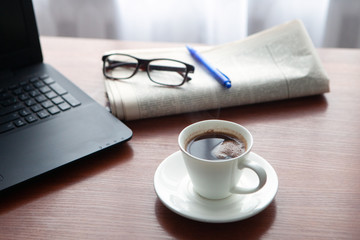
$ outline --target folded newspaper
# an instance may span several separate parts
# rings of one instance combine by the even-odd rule
[[[217,67],[231,79],[232,87],[228,89],[221,85],[200,65],[192,58],[185,46],[180,48],[174,48],[135,50],[118,50],[110,52],[126,53],[141,58],[168,58],[180,60],[195,66],[195,73],[191,75],[192,80],[179,87],[164,87],[151,82],[145,72],[139,72],[132,78],[125,80],[113,80],[105,79],[105,85],[112,113],[121,120],[131,120],[213,109],[307,96],[321,94],[329,91],[329,80],[322,66],[316,51],[302,23],[295,20],[258,33],[239,41],[211,47],[196,48],[204,58]]]

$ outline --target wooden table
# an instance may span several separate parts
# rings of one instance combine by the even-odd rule
[[[210,111],[136,121],[126,123],[134,132],[133,140],[126,143],[93,155],[16,187],[0,195],[0,239],[190,239],[360,239],[360,49],[317,49],[331,81],[331,92],[324,95]],[[167,209],[156,196],[153,185],[153,177],[158,165],[168,156],[178,150],[177,135],[186,126],[196,121],[211,118],[218,118],[237,122],[249,128],[255,139],[254,151],[271,163],[279,176],[279,189],[275,200],[261,213],[247,220],[224,224],[207,224],[186,219]],[[45,61],[53,65],[104,106],[106,101],[101,70],[101,56],[105,51],[117,49],[173,46],[175,44],[123,42],[119,41],[42,37],[42,42]]]

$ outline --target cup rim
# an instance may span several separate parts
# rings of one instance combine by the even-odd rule
[[[248,154],[251,150],[253,145],[253,137],[251,133],[247,128],[242,125],[238,124],[238,123],[225,120],[215,119],[211,119],[209,120],[205,120],[196,122],[191,124],[187,126],[182,130],[178,136],[178,144],[182,152],[192,158],[205,162],[217,163],[221,163],[233,161],[241,158]],[[226,123],[224,124],[236,125],[236,127],[240,127],[241,129],[247,133],[248,137],[244,136],[240,133],[245,139],[247,146],[247,148],[245,152],[240,155],[236,157],[227,159],[211,160],[206,159],[197,157],[192,155],[186,151],[185,147],[186,140],[191,139],[194,137],[194,136],[185,139],[184,143],[181,143],[181,138],[185,131],[190,128],[194,127],[197,125],[207,123],[212,123],[210,122]],[[198,135],[199,134],[195,134],[195,136]]]

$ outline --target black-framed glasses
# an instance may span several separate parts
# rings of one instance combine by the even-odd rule
[[[126,54],[115,53],[113,54],[107,54],[102,57],[103,65],[103,73],[106,78],[117,80],[128,79],[134,76],[139,70],[146,71],[149,78],[152,82],[162,85],[171,86],[180,86],[191,79],[188,75],[190,73],[194,73],[194,66],[177,60],[169,59],[165,58],[149,59],[142,59]]]

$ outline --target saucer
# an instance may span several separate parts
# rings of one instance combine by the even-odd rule
[[[262,166],[265,170],[267,174],[267,181],[263,188],[256,192],[251,194],[233,194],[226,198],[219,200],[213,200],[207,199],[201,196],[194,191],[184,163],[182,157],[181,152],[177,151],[165,159],[158,167],[154,176],[154,187],[157,195],[164,205],[174,212],[182,216],[196,221],[218,223],[232,222],[242,220],[254,216],[266,208],[272,201],[277,193],[278,185],[278,178],[276,172],[268,162],[260,156],[252,152],[249,153],[249,158]],[[249,169],[245,169],[239,182],[244,185],[258,181],[257,175]]]

